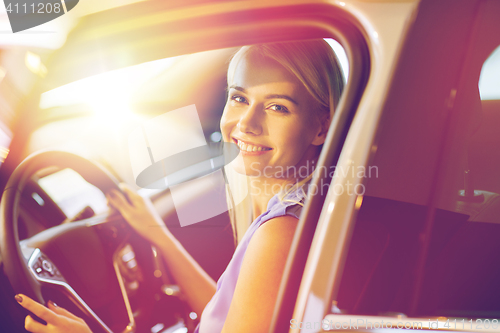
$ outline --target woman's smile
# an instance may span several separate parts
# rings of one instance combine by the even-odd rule
[[[257,156],[262,155],[272,150],[272,148],[261,145],[248,141],[233,137],[233,141],[236,143],[240,150],[243,156]]]

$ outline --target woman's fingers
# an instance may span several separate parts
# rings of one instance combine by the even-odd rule
[[[19,304],[31,312],[33,315],[28,315],[25,319],[25,329],[30,332],[37,333],[65,333],[69,332],[74,333],[91,333],[90,329],[87,325],[84,320],[76,316],[64,309],[49,301],[48,308],[24,295],[18,293],[15,297]],[[33,316],[34,315],[47,322],[47,326],[35,320]]]
[[[65,309],[58,306],[58,305],[51,301],[49,301],[48,304],[49,309],[51,310],[58,315],[60,315],[69,318],[73,320],[78,320],[82,319],[78,317]]]
[[[132,201],[134,201],[141,198],[139,194],[131,188],[128,184],[124,183],[120,183],[118,186]]]
[[[153,205],[149,199],[144,198],[138,194],[126,184],[122,183],[118,186],[122,189],[123,193],[116,190],[112,190],[108,193],[107,197],[110,205],[118,210],[126,221],[141,235],[147,239],[154,242],[155,238],[162,237],[163,229],[160,233],[157,228],[150,228],[156,226],[165,227],[163,221],[156,211]]]
[[[17,302],[26,309],[47,322],[53,322],[57,320],[57,316],[54,312],[43,305],[33,300],[25,295],[19,294],[15,296]]]
[[[140,206],[140,205],[144,203],[144,198],[140,195],[126,183],[121,183],[120,182],[119,187],[123,192],[125,195],[129,200],[134,207]]]
[[[108,194],[108,199],[111,205],[117,209],[121,211],[130,207],[130,204],[123,194],[116,190],[111,190]]]
[[[46,331],[47,327],[47,326],[42,324],[34,319],[31,315],[27,315],[25,319],[25,329],[30,332],[37,333],[42,333]]]

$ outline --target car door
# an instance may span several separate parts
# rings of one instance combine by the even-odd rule
[[[494,61],[498,56],[498,18],[500,7],[496,1],[464,1],[459,3],[444,1],[421,1],[404,38],[390,80],[378,84],[388,87],[379,124],[365,119],[358,121],[377,130],[376,138],[369,142],[372,151],[365,150],[367,161],[358,164],[354,153],[365,134],[352,126],[337,168],[354,166],[354,174],[338,173],[336,183],[359,180],[365,191],[351,194],[350,208],[338,205],[344,193],[330,194],[332,211],[321,220],[314,239],[293,319],[295,327],[302,323],[305,331],[329,331],[339,329],[377,329],[384,328],[472,330],[498,329],[497,279],[499,271],[489,263],[494,262],[500,250],[496,241],[500,231],[498,223],[498,174],[496,146],[499,137],[493,129],[498,127],[498,95],[491,92],[498,90]]]

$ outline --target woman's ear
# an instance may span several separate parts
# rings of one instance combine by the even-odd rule
[[[323,144],[325,140],[330,126],[331,120],[330,114],[326,114],[321,117],[318,117],[319,122],[320,122],[318,131],[313,141],[312,140],[312,144],[318,146]]]

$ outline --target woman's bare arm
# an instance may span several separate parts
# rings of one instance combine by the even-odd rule
[[[205,306],[215,293],[216,287],[215,282],[192,257],[166,227],[163,221],[156,211],[150,200],[146,199],[142,197],[125,184],[120,184],[121,188],[127,196],[128,200],[123,194],[117,191],[113,190],[107,195],[109,203],[118,210],[127,221],[138,233],[151,242],[160,252],[165,260],[170,272],[186,297],[188,302],[194,311],[201,314]]]
[[[286,261],[298,221],[294,216],[281,216],[265,222],[254,234],[246,251],[238,278],[234,294],[222,333],[235,332],[243,333],[250,332],[267,332],[270,326],[278,291]]]

